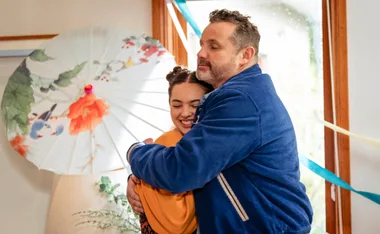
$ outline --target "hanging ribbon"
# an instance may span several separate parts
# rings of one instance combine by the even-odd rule
[[[340,133],[357,139],[363,142],[369,143],[370,144],[375,147],[380,148],[380,139],[364,136],[354,133],[342,128],[335,125],[329,122],[325,121],[323,121],[323,124],[327,127],[335,131]]]
[[[313,161],[303,155],[299,155],[300,162],[306,167],[313,172],[327,181],[331,183],[340,187],[358,194],[380,205],[380,194],[371,193],[371,192],[360,191],[355,189],[342,179],[336,175],[332,172],[322,167]],[[191,14],[186,4],[186,0],[175,0],[175,2],[182,14],[186,20],[191,26],[196,33],[198,37],[202,36],[199,28]],[[364,137],[360,137],[359,135],[351,133],[348,131],[338,127],[331,123],[324,121],[324,125],[329,128],[335,131],[358,138],[362,140],[368,141],[375,145],[380,147],[380,140]]]
[[[198,26],[196,22],[192,16],[189,9],[188,8],[185,0],[176,0],[173,2],[175,2],[179,10],[189,24],[192,28],[193,30],[200,39],[201,36],[201,31]]]
[[[322,167],[313,161],[302,155],[299,155],[300,162],[306,167],[313,172],[323,178],[327,181],[340,187],[358,194],[378,204],[380,204],[380,194],[370,193],[372,192],[359,191],[350,186],[350,185],[330,171]]]

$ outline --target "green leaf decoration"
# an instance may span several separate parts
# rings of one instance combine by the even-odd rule
[[[147,43],[151,45],[155,45],[157,42],[158,41],[153,38],[149,36],[146,36],[145,39]]]
[[[117,195],[119,200],[124,201],[126,201],[126,195],[122,194],[118,194],[120,195]]]
[[[106,176],[102,176],[101,179],[101,183],[104,184],[109,185],[111,182],[110,178]]]
[[[38,50],[34,50],[29,56],[31,60],[40,62],[44,62],[50,60],[51,60],[55,59],[48,56],[45,54],[45,50],[43,49],[36,49]]]
[[[104,192],[105,191],[107,186],[105,184],[101,184],[99,185],[100,189],[100,192]]]
[[[58,79],[53,82],[60,87],[66,87],[72,84],[71,80],[77,76],[82,70],[86,64],[88,62],[82,62],[82,63],[76,66],[75,67],[74,69],[64,72],[60,74]]]
[[[49,89],[53,91],[57,90],[57,88],[55,86],[51,85],[50,84]]]
[[[91,223],[96,224],[97,227],[104,230],[108,228],[115,228],[121,233],[132,231],[134,233],[140,233],[140,217],[134,213],[131,207],[126,198],[126,195],[117,193],[113,190],[118,187],[116,183],[114,186],[108,177],[101,177],[101,182],[95,184],[100,185],[100,192],[102,195],[106,195],[107,201],[110,203],[115,203],[118,207],[117,211],[114,209],[108,209],[90,210],[77,212],[72,215],[79,215],[86,218],[88,219],[77,224],[86,224]],[[118,210],[121,208],[120,213]]]
[[[28,115],[31,110],[31,105],[34,101],[33,90],[31,86],[32,79],[30,77],[30,73],[26,66],[25,59],[22,63],[11,76],[5,89],[4,92],[2,101],[1,106],[3,118],[6,124],[7,128],[7,132],[16,132],[18,128],[24,136],[28,133]]]
[[[145,39],[147,43],[148,44],[152,46],[158,46],[156,47],[161,48],[163,47],[159,42],[159,41],[149,36],[146,36]]]
[[[50,88],[47,88],[41,87],[40,90],[42,93],[48,93],[49,89]]]
[[[120,186],[119,182],[118,184],[115,184],[112,189],[114,191]]]
[[[135,40],[138,38],[136,36],[133,36],[123,39],[124,42],[133,41],[131,40]]]

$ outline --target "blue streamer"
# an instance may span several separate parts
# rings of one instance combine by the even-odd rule
[[[186,1],[187,0],[175,0],[176,3],[179,9],[186,20],[189,23],[193,30],[200,39],[202,33],[193,17],[190,12],[190,11],[187,6]]]
[[[343,180],[330,171],[322,167],[313,161],[304,156],[300,155],[299,156],[300,162],[306,167],[312,171],[316,174],[323,178],[327,181],[340,187],[358,194],[365,197],[374,202],[378,204],[380,204],[380,194],[375,194],[370,192],[360,191],[356,190]]]
[[[300,162],[306,167],[313,172],[331,183],[336,185],[340,187],[358,194],[380,205],[380,194],[370,193],[372,192],[359,191],[350,186],[349,184],[336,175],[330,171],[322,167],[313,161],[302,155],[299,155]],[[190,12],[188,8],[185,0],[175,0],[182,14],[186,20],[191,26],[199,38],[201,37],[201,32]]]

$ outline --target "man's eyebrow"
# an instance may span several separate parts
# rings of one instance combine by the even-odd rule
[[[208,42],[212,43],[216,43],[220,44],[220,42],[218,40],[214,39],[209,39]]]

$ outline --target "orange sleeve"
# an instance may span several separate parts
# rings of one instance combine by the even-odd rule
[[[197,222],[195,214],[195,206],[193,194],[192,192],[187,192],[180,194],[172,194],[167,191],[153,188],[149,185],[142,181],[140,184],[136,185],[135,190],[137,194],[139,194],[141,201],[143,205],[144,211],[149,223],[155,232],[162,234],[185,234],[194,232],[197,227]],[[155,143],[168,147],[175,146],[178,141],[183,137],[176,129],[165,133],[156,139]]]
[[[159,144],[167,147],[171,147],[176,145],[178,141],[182,138],[182,136],[178,131],[174,130],[167,132],[163,134],[154,141],[155,144]]]

